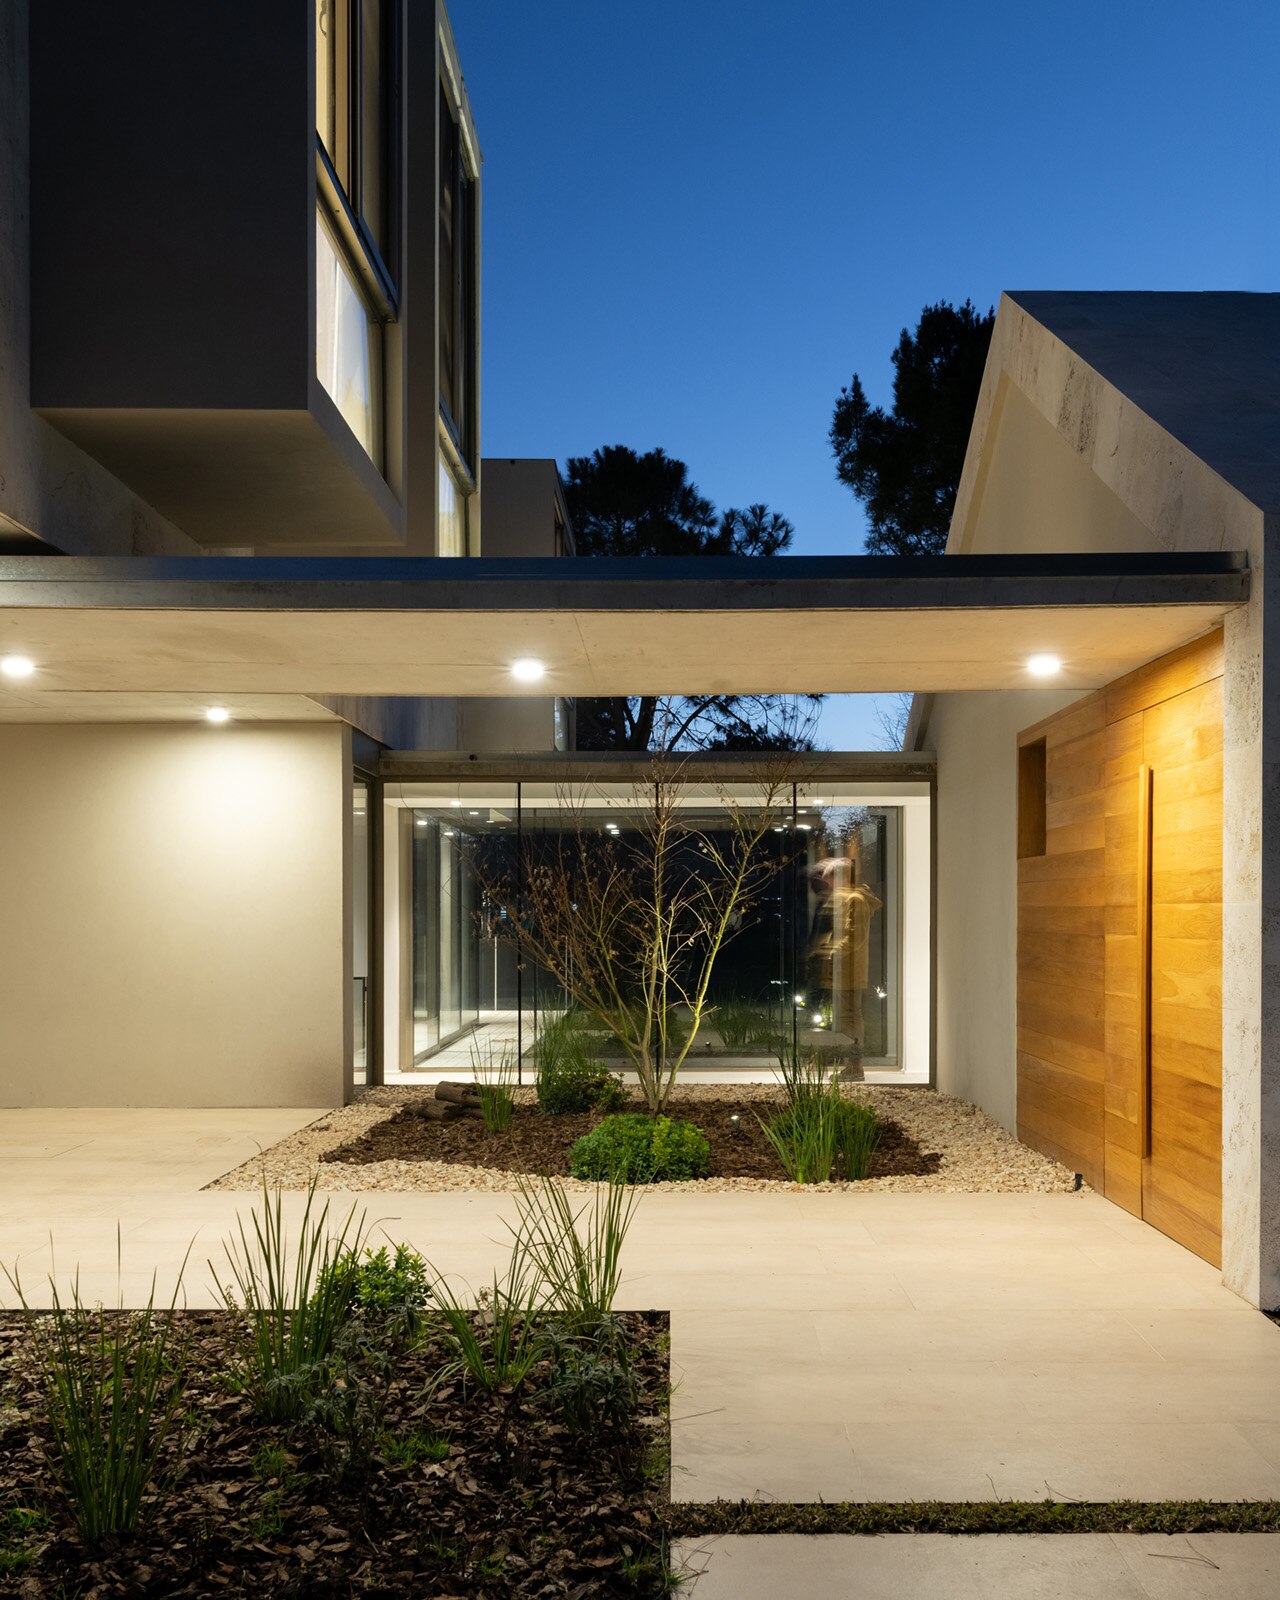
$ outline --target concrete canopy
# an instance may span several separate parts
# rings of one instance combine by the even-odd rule
[[[22,681],[0,678],[0,720],[41,720],[73,714],[164,716],[156,697],[305,697],[310,695],[473,696],[513,694],[511,662],[526,655],[544,662],[547,674],[526,692],[572,694],[831,692],[1027,688],[1029,657],[1044,652],[1062,659],[1055,685],[1084,692],[1205,631],[1248,598],[1248,565],[1232,554],[1184,555],[809,559],[565,560],[268,559],[106,560],[7,558],[0,561],[0,652],[27,655],[38,671]]]

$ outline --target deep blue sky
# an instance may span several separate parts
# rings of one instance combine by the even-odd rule
[[[451,16],[483,150],[483,453],[564,458],[615,441],[678,455],[718,506],[764,500],[796,524],[795,554],[857,553],[864,527],[857,501],[835,480],[826,435],[835,396],[856,369],[875,400],[889,400],[891,348],[925,303],[941,298],[992,305],[1003,288],[1276,289],[1279,246],[1280,5],[1174,0],[972,5],[877,0],[450,0]],[[870,724],[833,704],[820,736],[832,746],[874,742]]]

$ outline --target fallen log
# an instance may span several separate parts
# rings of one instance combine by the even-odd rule
[[[478,1107],[480,1098],[475,1085],[444,1081],[436,1085],[435,1096],[437,1100],[465,1106],[470,1105]]]
[[[426,1120],[439,1121],[457,1120],[465,1114],[464,1109],[461,1105],[438,1099],[425,1099],[406,1103],[406,1110],[409,1114],[417,1116]]]

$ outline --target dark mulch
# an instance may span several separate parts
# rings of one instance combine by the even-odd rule
[[[186,1403],[189,1426],[176,1483],[155,1502],[148,1526],[120,1544],[89,1550],[80,1542],[51,1466],[52,1446],[24,1319],[0,1314],[0,1593],[28,1600],[183,1597],[290,1596],[482,1597],[486,1600],[651,1596],[668,1592],[658,1579],[661,1517],[668,1496],[666,1315],[629,1313],[621,1317],[640,1377],[640,1402],[631,1428],[587,1434],[569,1432],[536,1403],[542,1369],[524,1392],[491,1396],[457,1381],[428,1393],[446,1352],[434,1336],[396,1358],[382,1437],[404,1439],[419,1431],[448,1439],[445,1459],[402,1465],[380,1450],[353,1475],[341,1443],[315,1424],[289,1429],[261,1421],[229,1378],[231,1324],[225,1312],[179,1314],[192,1345]],[[264,1477],[261,1450],[276,1444],[288,1452],[284,1477]],[[626,1570],[648,1552],[655,1557],[646,1575]]]
[[[387,1160],[434,1161],[528,1174],[568,1174],[571,1145],[601,1121],[600,1112],[549,1116],[536,1106],[518,1106],[507,1133],[489,1134],[480,1121],[433,1122],[414,1115],[411,1104],[357,1139],[324,1154],[323,1161],[360,1165]],[[774,1106],[757,1098],[738,1101],[693,1101],[671,1105],[672,1116],[687,1116],[702,1129],[710,1145],[710,1176],[785,1179],[785,1171],[760,1126],[757,1115],[767,1117]],[[941,1155],[925,1151],[894,1122],[882,1118],[880,1140],[872,1162],[870,1177],[932,1174],[939,1169]],[[729,1119],[737,1113],[739,1131],[735,1135]],[[636,1112],[644,1108],[638,1101],[626,1109]]]

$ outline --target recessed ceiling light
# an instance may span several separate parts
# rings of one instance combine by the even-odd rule
[[[224,724],[229,720],[230,714],[226,707],[220,706],[212,706],[206,709],[205,716],[206,720],[214,724]]]
[[[32,675],[36,669],[34,663],[30,658],[20,655],[13,654],[0,657],[0,670],[5,676],[16,679],[26,678]]]
[[[449,802],[452,808],[460,808],[462,804],[460,799],[454,799]]]
[[[540,680],[544,675],[546,670],[544,663],[534,658],[520,658],[511,663],[511,673],[518,681],[527,682],[534,682]]]
[[[1061,669],[1062,663],[1060,658],[1051,654],[1037,654],[1029,659],[1027,663],[1027,670],[1035,677],[1048,677],[1056,675]]]

